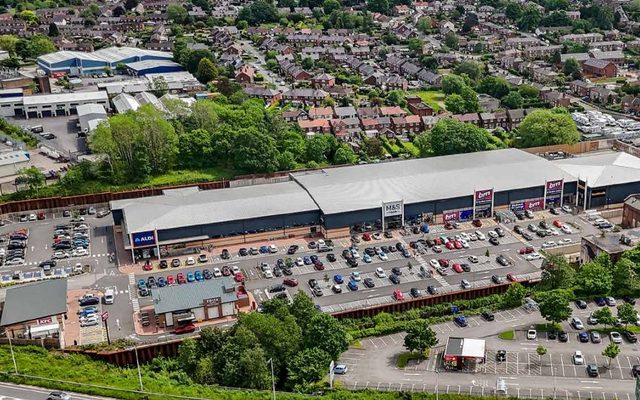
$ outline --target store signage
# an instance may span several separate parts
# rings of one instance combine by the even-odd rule
[[[563,188],[563,180],[555,180],[553,181],[547,181],[546,183],[546,187],[547,193],[550,193],[561,192]]]
[[[109,317],[109,313],[108,311],[104,311],[103,313],[102,311],[101,317],[102,321],[107,321]]]
[[[443,219],[445,223],[448,222],[457,221],[459,216],[459,215],[458,211],[447,211],[443,213]]]
[[[383,203],[383,216],[386,217],[401,215],[403,214],[403,201],[395,201],[397,202],[393,202]]]
[[[221,298],[219,297],[215,297],[217,298],[213,298],[203,299],[203,305],[206,307],[216,306],[220,304],[221,302]]]
[[[491,203],[493,200],[493,189],[487,189],[489,190],[484,190],[476,191],[475,194],[475,200],[476,204],[483,203]]]
[[[523,210],[525,206],[524,203],[520,202],[521,203],[512,203],[510,207],[512,211],[519,211]]]
[[[52,323],[52,318],[50,317],[45,317],[47,318],[42,318],[37,320],[37,324],[40,325],[46,325]]]
[[[154,231],[148,231],[144,232],[140,232],[132,234],[133,246],[136,247],[144,246],[148,246],[156,244],[156,240]]]
[[[542,200],[538,199],[536,200],[526,201],[524,204],[524,208],[527,210],[534,209],[538,209],[542,208]]]
[[[467,210],[463,210],[459,211],[459,215],[458,217],[459,221],[467,221],[473,218],[473,209],[465,209]]]

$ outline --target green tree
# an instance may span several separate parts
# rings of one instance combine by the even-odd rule
[[[571,315],[572,311],[569,305],[569,300],[564,292],[556,290],[545,293],[539,304],[539,309],[542,317],[549,322],[559,323],[568,319]]]
[[[479,79],[482,75],[484,70],[484,66],[482,63],[474,61],[462,61],[455,66],[453,72],[458,75],[467,75],[471,80],[475,81]]]
[[[295,355],[287,365],[288,377],[288,384],[293,389],[299,389],[304,386],[319,381],[327,374],[331,360],[331,356],[323,350],[318,348],[308,348]]]
[[[178,147],[180,156],[179,158],[179,164],[186,168],[203,168],[209,166],[212,161],[213,149],[212,136],[206,129],[194,129],[194,130],[183,132],[179,135]]]
[[[459,49],[459,41],[458,37],[455,33],[451,32],[450,32],[446,34],[445,39],[445,45],[449,48],[455,50]]]
[[[334,11],[340,10],[342,6],[342,4],[337,0],[324,0],[323,4],[322,5],[325,15],[329,15]]]
[[[308,138],[306,149],[307,155],[307,159],[319,163],[327,162],[328,161],[332,151],[335,144],[335,137],[328,135],[315,135],[309,139]]]
[[[478,92],[488,94],[494,97],[499,99],[509,94],[510,92],[510,86],[509,82],[505,79],[501,77],[491,76],[487,76],[482,79],[477,89]]]
[[[433,20],[429,17],[428,16],[420,18],[416,24],[416,28],[421,32],[426,35],[430,34],[432,30],[433,26]]]
[[[167,18],[171,21],[176,24],[182,24],[187,17],[187,10],[180,4],[172,3],[167,6],[166,10]]]
[[[432,130],[430,136],[431,148],[435,155],[444,155],[466,153],[485,150],[488,144],[486,131],[483,129],[471,124],[467,124],[451,119],[439,120]]]
[[[186,338],[180,345],[178,349],[178,355],[177,360],[181,367],[187,374],[192,375],[196,372],[196,367],[197,369],[199,359],[202,358],[201,349],[198,343],[195,339],[191,338]]]
[[[22,168],[18,173],[19,180],[23,182],[27,185],[29,191],[36,193],[44,186],[45,182],[45,176],[37,167],[33,166],[32,167]]]
[[[408,41],[408,48],[412,55],[414,56],[418,56],[422,54],[422,52],[424,44],[422,40],[418,38],[410,38]]]
[[[333,163],[338,165],[349,164],[353,164],[358,160],[357,156],[349,145],[345,144],[341,144],[336,151],[334,157]]]
[[[390,4],[388,0],[371,0],[367,2],[367,9],[372,12],[376,12],[384,14],[388,13],[390,9]]]
[[[513,91],[502,97],[501,96],[501,101],[502,105],[509,109],[515,109],[522,108],[524,103],[524,99],[518,91]]]
[[[315,315],[319,313],[310,297],[304,291],[299,291],[293,296],[293,300],[290,307],[290,311],[296,320],[297,324],[301,327],[304,336],[306,332],[310,322]]]
[[[616,294],[621,295],[630,295],[638,286],[638,278],[635,270],[636,266],[632,261],[626,258],[622,258],[617,261],[612,271],[613,288]]]
[[[168,91],[169,87],[167,82],[164,78],[163,76],[157,76],[153,78],[152,83],[152,91],[155,96],[160,97],[164,96]]]
[[[58,28],[56,24],[52,22],[52,23],[49,24],[48,35],[50,37],[55,37],[59,36],[59,32]]]
[[[206,58],[202,58],[199,62],[197,67],[196,76],[199,81],[205,84],[211,81],[217,77],[218,71],[214,63],[210,59]]]
[[[580,79],[581,75],[581,67],[577,60],[574,58],[570,58],[565,61],[565,63],[563,67],[563,72],[565,76],[571,77],[574,79]]]
[[[404,345],[407,350],[413,352],[418,352],[423,355],[425,355],[427,351],[438,343],[438,339],[435,332],[430,327],[426,321],[417,321],[408,326],[404,340]]]
[[[457,75],[450,74],[444,76],[442,80],[442,88],[443,92],[447,95],[454,94],[461,94],[463,90],[467,85],[463,78]]]
[[[383,145],[380,139],[373,137],[375,138],[370,138],[363,141],[364,149],[365,153],[370,157],[376,158],[380,158],[384,156],[385,152]]]
[[[34,25],[38,23],[39,19],[37,15],[34,11],[30,10],[24,10],[19,13],[18,17],[29,25]]]
[[[597,319],[598,322],[604,325],[606,330],[606,326],[612,326],[616,321],[616,319],[608,307],[599,308],[592,313],[592,316]]]
[[[476,112],[480,112],[480,106],[478,97],[476,92],[472,88],[467,86],[468,87],[463,88],[460,95],[464,101],[465,112],[469,113]]]
[[[530,147],[543,146],[557,144],[571,144],[575,143],[580,139],[580,135],[573,120],[569,114],[562,109],[546,110],[539,109],[532,112],[525,117],[518,129],[518,133],[520,137],[518,141],[518,146],[523,147]]]
[[[532,31],[536,29],[540,24],[542,17],[540,12],[535,5],[531,4],[526,6],[522,9],[522,13],[516,22],[519,29],[523,31]]]
[[[445,97],[445,106],[448,111],[454,114],[460,114],[464,113],[466,109],[465,106],[465,102],[463,98],[458,94],[454,93],[449,95]]]
[[[535,99],[539,98],[539,90],[531,85],[528,85],[524,84],[526,85],[521,85],[518,90],[520,94],[521,94],[523,98]]]
[[[595,296],[601,296],[609,294],[612,288],[612,279],[611,270],[596,262],[590,262],[583,265],[579,270],[577,276],[577,285],[584,294]]]
[[[614,359],[619,355],[621,351],[619,345],[618,345],[614,343],[609,343],[602,352],[602,355],[608,359],[608,365],[610,368],[612,360]]]
[[[431,151],[430,135],[426,133],[416,135],[412,143],[419,149],[420,153],[420,157],[427,157],[431,155],[432,149]]]
[[[278,160],[278,170],[283,171],[287,171],[295,169],[297,165],[296,163],[295,156],[289,151],[284,151],[279,153]]]
[[[245,129],[240,132],[234,137],[232,148],[234,165],[237,169],[248,173],[267,172],[273,172],[277,170],[278,166],[278,157],[279,155],[274,138],[258,131],[254,128],[250,129]]]
[[[617,307],[617,315],[621,322],[626,325],[633,324],[638,320],[638,313],[632,305],[628,303],[624,303]]]
[[[547,254],[546,257],[544,271],[543,269],[541,282],[538,284],[538,288],[542,290],[567,289],[571,288],[574,286],[576,278],[576,272],[568,263],[563,255],[557,255]]]
[[[206,58],[213,62],[214,60],[213,56],[210,50],[206,49],[200,49],[196,50],[187,50],[179,54],[179,61],[188,71],[192,73],[196,73],[201,60],[204,58]]]
[[[304,346],[307,348],[318,348],[328,353],[332,360],[336,360],[342,352],[346,351],[349,345],[346,332],[344,329],[333,316],[322,313],[318,313],[312,317],[309,323],[303,339]]]
[[[544,346],[540,345],[536,348],[536,353],[540,356],[542,356],[546,354],[547,353],[547,349]]]
[[[519,307],[522,305],[527,292],[526,288],[522,284],[518,283],[511,284],[502,297],[501,301],[503,306],[511,308]]]
[[[16,46],[19,40],[16,36],[12,35],[0,35],[0,49],[4,50],[8,52],[10,56],[15,56],[16,54]]]
[[[522,14],[523,10],[522,9],[522,5],[516,2],[512,1],[508,1],[505,7],[505,13],[508,18],[515,21],[515,20],[519,19]]]

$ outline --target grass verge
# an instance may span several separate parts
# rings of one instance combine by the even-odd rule
[[[562,330],[561,326],[558,324],[551,324],[548,323],[544,324],[536,324],[535,327],[536,331],[541,332],[558,332]]]
[[[514,340],[515,338],[515,331],[513,330],[509,330],[499,333],[498,337],[503,340]]]
[[[444,100],[445,96],[442,91],[422,90],[424,91],[419,91],[411,92],[411,94],[414,94],[420,97],[424,103],[428,104],[433,110],[435,114],[444,108]]]
[[[404,352],[399,354],[396,360],[396,364],[398,368],[405,368],[411,360],[422,360],[426,358],[424,354],[416,353],[418,352]]]

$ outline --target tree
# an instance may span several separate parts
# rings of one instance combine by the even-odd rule
[[[273,172],[277,170],[279,153],[276,147],[275,139],[272,137],[258,131],[254,128],[244,129],[235,136],[232,147],[233,157],[233,164],[237,169],[248,173],[269,172]]]
[[[435,332],[430,327],[427,321],[416,321],[416,323],[409,325],[406,331],[407,333],[404,339],[404,345],[407,350],[414,353],[416,351],[423,355],[426,355],[428,350],[439,342]]]
[[[580,289],[585,295],[598,296],[603,296],[609,294],[612,288],[612,277],[610,269],[607,268],[596,262],[590,262],[583,265],[578,272],[577,279],[577,284]]]
[[[549,322],[558,323],[566,320],[571,316],[572,310],[569,304],[569,300],[565,294],[557,290],[547,292],[539,303],[539,309],[542,317]]]
[[[539,98],[539,90],[531,85],[528,85],[524,84],[526,85],[521,85],[518,90],[520,94],[521,94],[523,98],[528,98],[535,99]]]
[[[464,106],[466,114],[467,113],[480,112],[480,107],[479,100],[476,92],[472,88],[467,86],[462,89],[461,97],[464,101]]]
[[[171,21],[176,24],[182,24],[187,17],[187,10],[181,5],[176,3],[172,3],[167,6],[166,10],[167,18]]]
[[[196,72],[200,62],[204,58],[206,58],[213,62],[214,60],[213,56],[210,50],[206,49],[199,49],[197,50],[186,50],[179,55],[179,62],[190,72],[194,73]]]
[[[333,316],[322,313],[318,313],[310,319],[307,330],[304,335],[303,340],[305,347],[310,348],[316,347],[328,353],[332,360],[336,360],[342,352],[346,351],[349,345],[346,332],[344,329]]]
[[[127,10],[131,10],[137,7],[138,5],[138,0],[126,0],[124,4],[125,9]]]
[[[445,37],[445,45],[451,49],[456,50],[459,48],[459,41],[458,37],[455,33],[451,32],[449,32]]]
[[[563,70],[564,75],[572,77],[574,79],[579,79],[581,75],[581,67],[577,60],[574,58],[570,58],[566,60],[564,65]]]
[[[342,4],[337,0],[324,0],[322,7],[324,11],[325,15],[330,15],[333,11],[340,10],[342,6]]]
[[[607,307],[603,307],[605,308],[599,308],[592,313],[592,316],[597,319],[597,321],[605,326],[605,330],[608,325],[613,325],[616,321],[616,320],[610,309]]]
[[[327,374],[331,360],[331,356],[323,350],[318,348],[310,348],[302,351],[295,355],[287,365],[288,377],[288,384],[292,389],[319,381]]]
[[[465,112],[465,102],[463,98],[458,94],[454,93],[449,95],[445,97],[445,106],[448,111],[454,114],[460,114]]]
[[[429,134],[424,133],[418,135],[414,138],[413,143],[420,151],[420,157],[428,157],[431,153],[431,147]]]
[[[433,20],[429,17],[428,16],[420,18],[416,24],[416,28],[421,32],[426,35],[430,34],[433,27]]]
[[[308,139],[306,148],[307,155],[307,159],[318,163],[322,163],[328,161],[330,154],[331,156],[332,148],[335,144],[335,137],[328,135],[314,135],[312,138]]]
[[[363,141],[364,149],[365,153],[370,157],[379,158],[384,156],[385,152],[383,145],[380,139],[375,137],[373,138],[367,139]]]
[[[562,109],[545,110],[540,109],[532,112],[525,117],[518,129],[519,138],[517,146],[524,147],[533,147],[557,144],[572,144],[578,142],[580,135],[573,120],[569,114]]]
[[[296,320],[297,324],[301,327],[303,334],[306,332],[310,322],[315,315],[319,313],[310,297],[304,291],[299,291],[293,296],[293,300],[290,307],[290,311]]]
[[[609,343],[602,352],[602,355],[608,359],[608,366],[610,367],[612,361],[619,355],[621,350],[620,349],[619,345],[614,343]]]
[[[574,285],[576,277],[576,272],[568,263],[563,255],[556,255],[548,254],[544,263],[544,268],[541,281],[538,285],[538,288],[544,290],[567,289],[572,288]]]
[[[457,64],[453,71],[456,75],[467,75],[471,80],[476,81],[481,77],[484,70],[484,66],[482,63],[474,61],[464,61]]]
[[[445,155],[474,152],[485,150],[488,144],[486,131],[483,129],[471,124],[467,124],[451,119],[439,120],[431,131],[430,140],[432,150],[435,155]]]
[[[354,164],[357,160],[357,156],[349,145],[345,144],[341,144],[336,151],[334,157],[333,163],[338,165],[349,164]]]
[[[637,274],[635,271],[636,266],[632,261],[626,258],[622,258],[617,261],[612,271],[613,288],[614,288],[616,294],[621,295],[630,295],[638,286],[638,281]]]
[[[547,353],[547,349],[544,346],[540,345],[536,348],[536,353],[540,356],[542,356],[546,354]]]
[[[372,12],[375,12],[385,14],[389,12],[390,8],[390,4],[388,0],[369,0],[367,3],[367,9]]]
[[[215,79],[218,74],[218,71],[215,65],[210,59],[206,58],[202,58],[199,62],[197,67],[196,76],[200,82],[205,84]]]
[[[44,186],[45,182],[45,176],[37,167],[33,166],[31,167],[23,168],[18,172],[19,180],[27,184],[29,191],[36,193]]]
[[[477,89],[479,93],[485,93],[499,99],[509,94],[511,85],[505,79],[501,77],[491,76],[487,76],[481,80],[479,85]]]
[[[412,55],[417,56],[421,55],[422,53],[424,44],[422,40],[418,38],[410,38],[408,41],[408,48]]]
[[[152,91],[154,95],[158,97],[162,97],[164,95],[168,92],[168,84],[164,78],[165,77],[159,76],[157,76],[153,78],[152,83]]]
[[[190,131],[182,132],[179,136],[178,147],[180,156],[179,161],[180,165],[187,168],[201,168],[209,166],[208,164],[212,163],[213,147],[212,140],[212,135],[207,131],[203,129],[195,129]]]
[[[522,108],[524,103],[524,99],[518,91],[514,91],[502,97],[501,96],[501,101],[502,105],[509,109],[515,109]]]
[[[17,44],[19,40],[16,36],[12,35],[0,35],[0,49],[7,51],[10,55],[11,56],[15,56],[16,54],[16,44]]]
[[[621,322],[626,325],[633,324],[638,320],[638,313],[635,309],[632,304],[625,303],[617,306],[617,315]]]
[[[527,292],[526,288],[522,284],[518,283],[511,284],[502,297],[502,305],[505,307],[512,308],[519,307],[522,305]]]
[[[116,17],[120,17],[126,14],[126,9],[121,5],[117,5],[112,11],[112,16],[118,18]]]
[[[19,13],[18,16],[21,20],[25,21],[28,25],[32,25],[37,24],[39,19],[37,15],[34,11],[30,10],[24,10]]]
[[[463,78],[457,75],[450,74],[444,76],[442,80],[442,88],[443,92],[447,95],[454,94],[461,94],[463,90],[467,85]]]
[[[56,24],[52,22],[52,23],[49,24],[48,35],[50,37],[55,37],[59,36],[59,32],[58,28]]]
[[[540,24],[542,17],[541,13],[533,3],[524,7],[520,16],[516,22],[519,29],[525,31],[532,31],[536,29]]]

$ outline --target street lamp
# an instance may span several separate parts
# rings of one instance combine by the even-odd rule
[[[134,346],[134,350],[135,354],[137,368],[139,381],[140,387],[140,391],[144,393],[144,389],[142,379],[141,372],[138,355],[137,347]]]
[[[274,371],[273,358],[271,358],[266,362],[270,364],[271,369],[272,387],[273,400],[277,399],[276,398],[275,386]]]

